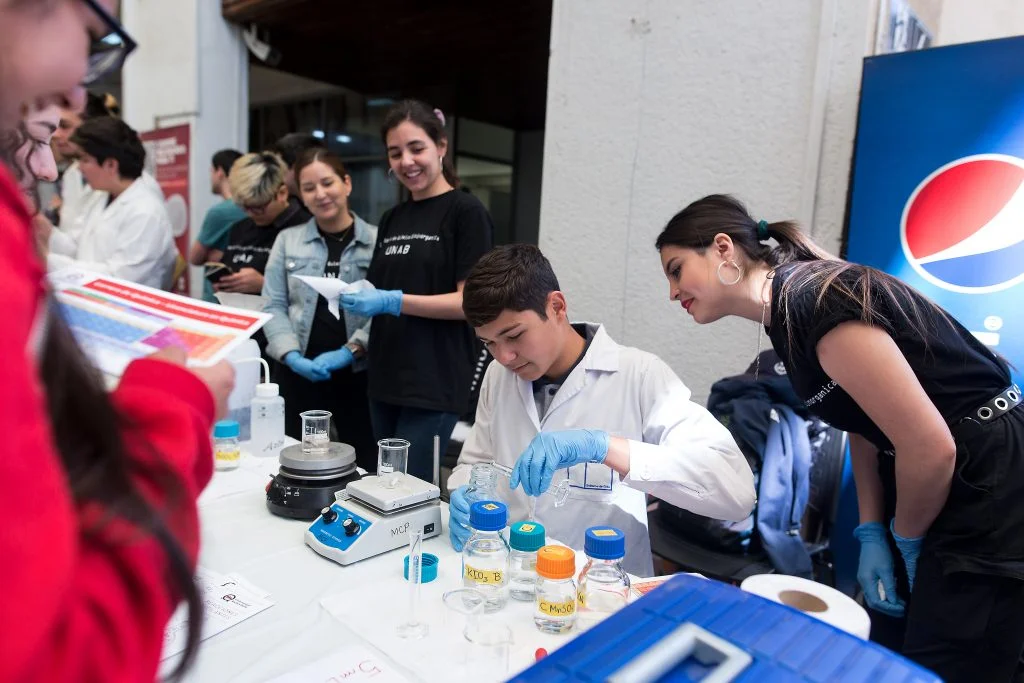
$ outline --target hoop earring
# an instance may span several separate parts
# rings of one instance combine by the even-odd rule
[[[442,167],[443,168],[444,155],[439,155],[439,163]]]
[[[389,182],[394,182],[395,180],[395,174],[393,168],[389,167],[389,168],[386,173],[386,176]]]
[[[724,261],[720,263],[717,269],[717,276],[721,284],[728,286],[736,285],[743,277],[743,272],[741,267],[733,260],[728,261]],[[737,277],[732,281],[725,281],[722,277],[721,270],[727,264],[728,264],[737,270]]]

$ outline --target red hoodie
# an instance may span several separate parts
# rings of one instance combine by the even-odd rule
[[[5,168],[0,167],[0,292],[4,293],[0,342],[0,458],[4,492],[0,517],[0,681],[93,681],[107,683],[155,680],[165,625],[180,598],[169,577],[168,563],[159,541],[126,528],[126,523],[108,524],[103,533],[116,544],[101,543],[86,533],[82,510],[76,508],[54,439],[39,375],[38,336],[44,314],[45,273],[35,253],[30,219],[20,192]],[[195,500],[212,475],[210,431],[216,407],[206,385],[184,368],[160,361],[142,360],[130,364],[112,398],[118,411],[134,427],[123,439],[130,457],[143,464],[158,459],[176,481],[162,487],[150,478],[135,481],[149,502],[161,514],[194,565],[199,545]]]

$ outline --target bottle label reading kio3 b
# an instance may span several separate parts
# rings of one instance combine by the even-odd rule
[[[551,616],[566,616],[574,614],[576,610],[576,601],[571,599],[563,602],[551,602],[542,599],[538,601],[538,610],[542,613]]]
[[[504,581],[504,572],[501,570],[494,570],[490,569],[484,570],[477,569],[467,565],[464,566],[464,578],[478,584],[487,585],[501,585]]]

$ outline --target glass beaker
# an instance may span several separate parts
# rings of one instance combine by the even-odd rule
[[[509,626],[495,619],[481,618],[476,621],[475,628],[466,628],[465,637],[469,645],[466,651],[465,669],[472,680],[481,681],[495,680],[500,681],[506,680],[509,672],[510,654],[514,642],[512,632]]]
[[[332,415],[331,411],[319,410],[312,410],[299,413],[302,421],[302,452],[307,455],[324,456],[328,453],[330,440],[330,422]]]
[[[403,439],[390,438],[378,441],[378,469],[377,474],[381,485],[385,488],[391,489],[396,487],[406,472],[410,442]]]

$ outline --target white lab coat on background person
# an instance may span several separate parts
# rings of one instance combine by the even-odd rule
[[[532,385],[495,361],[488,366],[481,386],[475,422],[447,484],[449,491],[468,483],[472,464],[493,461],[512,467],[537,433],[581,428],[596,429],[630,440],[630,471],[625,480],[604,464],[583,464],[558,471],[550,487],[569,477],[572,482],[569,499],[563,507],[555,508],[550,494],[537,498],[537,517],[550,537],[580,550],[587,527],[610,524],[624,532],[627,539],[626,570],[641,577],[653,575],[645,493],[700,515],[734,521],[749,516],[756,499],[752,472],[728,430],[704,408],[689,400],[691,392],[662,360],[650,353],[616,344],[601,326],[587,325],[595,333],[585,356],[558,389],[544,418],[539,417]],[[511,492],[506,478],[498,477],[498,497],[509,505],[510,522],[528,518],[529,500],[520,487]]]
[[[177,253],[173,238],[171,222],[161,198],[160,199],[141,177],[135,181],[113,201],[107,204],[107,194],[99,192],[88,198],[75,229],[68,231],[54,228],[49,242],[50,252],[47,262],[49,271],[72,267],[108,275],[159,289],[170,289]]]

